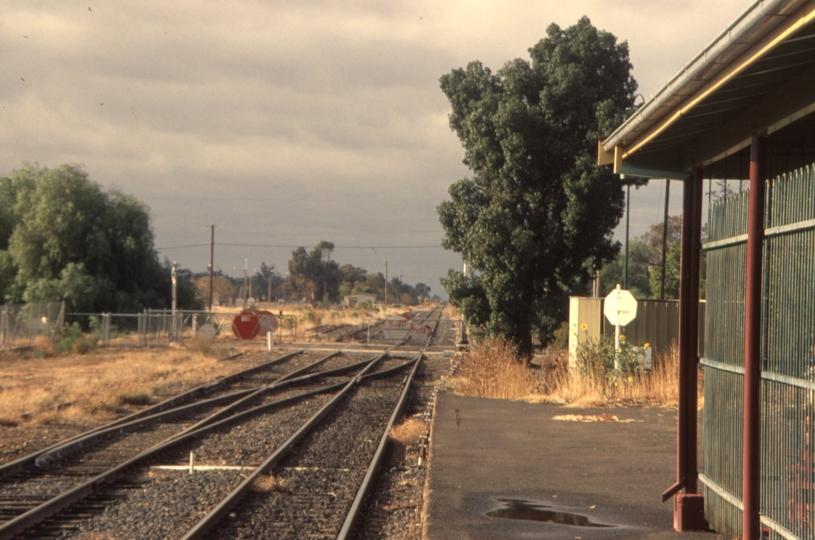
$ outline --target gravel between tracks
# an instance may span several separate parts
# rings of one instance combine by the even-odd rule
[[[218,538],[298,540],[304,538],[335,538],[365,473],[369,462],[379,442],[381,434],[401,391],[401,385],[375,380],[368,384],[361,386],[327,417],[327,422],[319,426],[302,441],[273,473],[283,481],[283,495],[276,491],[252,493],[243,500],[233,519],[211,537]]]
[[[117,504],[84,523],[81,529],[65,535],[103,540],[113,538],[174,537],[172,530],[182,530],[201,518],[212,500],[223,495],[241,480],[247,471],[220,470],[192,474],[176,471],[152,471],[125,480],[125,487],[131,502]],[[363,530],[358,537],[397,540],[420,538],[422,505],[426,469],[418,464],[422,449],[417,443],[406,447],[391,445],[390,456],[382,470],[379,483],[369,502]],[[334,514],[347,480],[347,468],[336,463],[330,467],[310,468],[283,467],[279,474],[288,482],[286,492],[303,483],[322,482],[326,487],[327,498],[318,505],[317,512]],[[255,445],[250,442],[251,436],[239,430],[217,434],[213,440],[221,439],[220,443],[198,445],[195,450],[197,464],[255,465],[260,452],[246,449]],[[438,356],[427,360],[422,368],[405,415],[423,419],[429,426],[437,379],[449,369],[449,359]],[[42,446],[75,430],[71,427],[48,426],[31,430],[15,430],[20,437],[13,441],[14,448],[0,449],[0,455],[6,453],[6,460],[34,446]],[[188,449],[166,456],[164,463],[188,464],[189,453]],[[144,515],[159,516],[161,524],[146,522]],[[316,396],[309,399],[324,403],[325,396]],[[273,490],[266,495],[272,499],[281,495]],[[378,437],[368,437],[370,444],[378,443]],[[314,531],[317,539],[325,532],[318,529]],[[332,451],[333,456],[342,456],[343,450]],[[275,445],[271,439],[264,444]]]

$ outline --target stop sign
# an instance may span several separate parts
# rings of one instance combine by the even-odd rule
[[[612,325],[619,326],[625,326],[636,317],[637,305],[637,301],[629,291],[620,289],[619,284],[617,289],[612,290],[610,294],[605,298],[604,307],[604,314]]]

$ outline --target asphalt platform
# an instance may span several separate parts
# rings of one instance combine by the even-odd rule
[[[675,482],[676,414],[673,410],[650,408],[574,409],[554,405],[474,398],[441,393],[437,397],[431,436],[423,537],[427,540],[490,539],[627,539],[722,540],[713,532],[678,533],[672,529],[672,500],[661,504],[661,493]],[[630,422],[587,422],[554,420],[558,415],[611,415]],[[580,524],[586,519],[603,527]],[[555,519],[558,523],[540,519]]]

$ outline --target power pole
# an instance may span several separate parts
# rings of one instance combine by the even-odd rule
[[[388,262],[389,261],[385,260],[385,274],[384,295],[384,304],[386,308],[388,304]]]
[[[667,240],[669,212],[670,179],[666,179],[666,186],[664,212],[662,247],[662,260],[661,277],[660,300],[665,300],[666,263],[667,245]]]
[[[244,296],[243,309],[245,310],[247,305],[248,297],[247,281],[248,259],[245,259],[244,276],[244,284],[243,282]]]
[[[629,253],[629,235],[630,213],[630,184],[627,185],[626,204],[626,218],[625,241],[625,258],[624,271],[623,288],[627,290],[628,288]],[[621,175],[621,179],[625,176]]]
[[[172,338],[175,342],[177,331],[177,316],[176,318],[177,310],[177,263],[174,261],[171,268],[172,296]]]
[[[210,224],[211,229],[210,266],[209,299],[208,297],[209,307],[209,311],[212,311],[213,295],[214,271],[214,236],[215,224]]]

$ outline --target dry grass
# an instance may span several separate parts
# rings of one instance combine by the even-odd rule
[[[676,347],[672,347],[661,354],[656,354],[653,360],[653,369],[649,372],[638,372],[610,379],[602,372],[593,372],[583,373],[576,369],[569,370],[567,360],[563,357],[544,372],[543,393],[535,398],[536,401],[549,401],[561,403],[574,407],[597,407],[622,403],[633,403],[672,407],[676,405],[678,397],[678,351]]]
[[[450,380],[451,389],[456,393],[471,396],[504,399],[521,399],[530,394],[532,379],[531,373],[522,363],[507,343],[497,339],[482,340],[482,341],[464,356],[455,377]]]
[[[400,424],[393,426],[389,434],[389,438],[405,446],[407,446],[418,443],[420,437],[427,433],[428,428],[426,423],[416,418],[409,418]]]
[[[381,319],[408,312],[416,307],[392,307],[376,306],[369,309],[362,309],[356,308],[341,310],[325,309],[308,306],[299,306],[290,313],[296,317],[298,331],[307,331],[323,325],[360,325],[364,320]]]
[[[282,493],[286,490],[287,482],[285,479],[277,477],[271,474],[267,475],[261,474],[252,482],[250,489],[255,492],[268,493],[273,492]]]
[[[183,384],[186,388],[235,371],[239,368],[233,363],[220,362],[214,358],[180,348],[174,349],[141,349],[137,350],[97,349],[86,355],[63,355],[55,357],[45,357],[34,350],[31,358],[9,353],[0,356],[0,409],[5,427],[17,423],[23,427],[29,423],[48,424],[70,423],[91,424],[113,418],[134,408],[151,403],[159,399],[162,387],[173,384],[172,394]],[[24,413],[34,413],[24,418]]]

